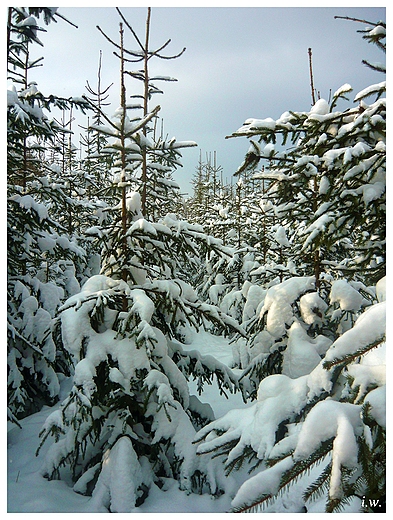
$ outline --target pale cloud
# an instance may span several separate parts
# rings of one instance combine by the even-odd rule
[[[225,177],[229,177],[242,161],[249,144],[245,139],[225,140],[225,136],[233,132],[248,118],[279,117],[285,110],[308,110],[311,102],[307,49],[312,46],[315,84],[325,98],[344,83],[350,83],[356,91],[381,80],[379,75],[368,70],[360,63],[363,58],[382,60],[381,54],[363,40],[356,31],[363,28],[362,24],[333,19],[335,15],[350,16],[367,19],[372,22],[385,18],[385,8],[338,7],[328,8],[262,8],[153,7],[151,31],[152,45],[159,46],[171,37],[167,52],[177,54],[184,46],[188,49],[178,60],[152,62],[152,72],[177,77],[178,83],[161,83],[165,95],[153,97],[152,105],[161,104],[166,131],[180,140],[195,140],[204,153],[217,150],[217,160],[224,167]],[[60,12],[79,26],[78,30],[62,22],[48,28],[48,33],[41,38],[45,46],[41,53],[45,56],[43,69],[35,71],[42,91],[62,95],[80,96],[85,90],[86,79],[93,87],[96,83],[99,50],[103,50],[102,85],[114,82],[111,92],[112,106],[107,113],[112,114],[118,105],[118,60],[112,55],[113,49],[96,28],[97,24],[114,39],[118,39],[119,18],[114,8],[60,8]],[[188,149],[183,154],[183,168],[177,179],[185,191],[190,191],[188,180],[194,174],[200,151]],[[144,35],[146,8],[121,7],[122,11],[138,34]],[[126,30],[126,46],[136,49],[136,45]],[[136,83],[127,89],[131,95],[137,87]]]

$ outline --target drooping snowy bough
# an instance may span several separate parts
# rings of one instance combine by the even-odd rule
[[[188,379],[197,378],[199,391],[215,378],[222,392],[234,392],[238,387],[237,379],[229,368],[213,358],[192,350],[183,350],[181,342],[187,338],[189,328],[198,329],[213,323],[217,329],[245,334],[237,322],[214,306],[201,301],[190,285],[180,278],[176,278],[179,242],[183,241],[184,255],[195,240],[210,241],[199,229],[168,217],[159,223],[144,221],[137,210],[126,234],[135,260],[127,267],[132,275],[127,282],[104,274],[93,276],[83,286],[81,292],[68,299],[60,309],[63,342],[74,363],[73,388],[59,409],[49,416],[42,430],[43,442],[52,434],[56,441],[49,447],[42,473],[49,478],[69,479],[78,493],[91,494],[97,505],[115,512],[126,512],[143,502],[153,484],[162,486],[165,477],[178,479],[180,488],[187,492],[204,488],[214,493],[220,492],[216,482],[196,455],[196,447],[192,442],[198,429],[214,418],[211,407],[189,393]],[[220,241],[213,241],[216,248],[220,249]]]
[[[384,290],[385,278],[377,286],[378,301],[361,313],[352,327],[348,327],[330,346],[315,367],[303,375],[302,351],[309,358],[309,342],[304,342],[305,331],[297,335],[295,343],[301,355],[294,358],[294,374],[274,374],[263,379],[259,385],[255,405],[243,411],[235,409],[197,432],[198,454],[210,454],[222,460],[228,474],[249,461],[251,477],[240,487],[231,505],[235,511],[255,511],[268,506],[280,495],[285,494],[291,484],[313,469],[314,481],[302,487],[304,504],[327,494],[326,511],[337,511],[352,500],[358,500],[360,509],[362,497],[383,501],[385,492],[386,379],[385,356],[386,304]],[[361,295],[356,291],[357,297],[348,283],[345,290],[331,291],[331,300],[339,299],[341,308],[356,310]],[[291,335],[303,328],[294,320]],[[287,349],[292,347],[289,340]]]

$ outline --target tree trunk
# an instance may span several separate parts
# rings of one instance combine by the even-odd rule
[[[148,62],[149,57],[148,56],[149,41],[150,27],[151,9],[149,6],[147,14],[144,53],[144,116],[146,116],[148,112],[149,83]],[[145,148],[143,148],[142,153],[142,195],[141,199],[142,211],[144,217],[147,218],[148,217],[147,210],[147,153]],[[146,126],[143,129],[143,135],[146,136]]]

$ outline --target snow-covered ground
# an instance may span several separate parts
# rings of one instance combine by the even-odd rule
[[[22,429],[14,425],[9,425],[7,450],[8,456],[7,512],[15,513],[106,513],[106,511],[96,509],[91,498],[76,493],[63,481],[49,481],[41,476],[40,469],[50,442],[46,443],[37,458],[35,453],[39,444],[39,433],[46,418],[59,404],[53,408],[44,407],[41,411],[22,420]],[[188,495],[179,489],[176,480],[168,479],[164,488],[153,487],[143,505],[134,509],[133,513],[153,514],[158,513],[226,513],[231,510],[231,502],[238,489],[247,476],[246,472],[239,471],[229,477],[233,481],[226,489],[233,489],[233,493],[227,493],[217,498],[212,498],[208,495]],[[227,339],[204,332],[195,334],[189,348],[197,349],[203,354],[213,355],[218,360],[231,366],[232,360],[232,348]],[[229,395],[228,399],[219,395],[216,385],[206,386],[200,400],[211,404],[217,419],[231,409],[249,406],[244,404],[240,394]],[[306,483],[304,481],[293,485],[290,494],[285,494],[278,499],[271,512],[277,513],[295,513],[302,512],[302,491]],[[71,386],[71,380],[64,380],[61,387],[60,403],[66,396]],[[314,513],[324,512],[323,499],[314,503],[308,512]],[[195,384],[190,382],[191,393],[195,392]],[[308,477],[312,481],[312,474]],[[299,493],[295,492],[299,486]]]
[[[44,421],[52,409],[47,408],[27,418],[22,421],[23,430],[16,427],[11,428],[8,434],[8,513],[93,513],[102,512],[92,508],[90,497],[86,497],[76,493],[63,481],[56,480],[48,481],[40,475],[40,469],[45,450],[36,458],[35,454],[39,441],[38,434]],[[146,502],[140,507],[135,509],[135,512],[146,513],[179,513],[183,512],[202,513],[224,512],[230,508],[230,497],[223,496],[216,500],[211,499],[208,495],[200,496],[196,495],[188,496],[183,492],[179,490],[176,481],[168,479],[166,489],[153,488]]]
[[[46,443],[37,458],[35,453],[39,444],[39,433],[47,417],[59,404],[52,408],[44,407],[41,411],[22,420],[22,429],[13,424],[9,425],[7,446],[8,462],[8,477],[7,510],[11,513],[97,513],[92,506],[90,498],[77,494],[63,481],[49,481],[41,476],[40,471],[43,459],[51,442]],[[168,479],[165,489],[153,488],[144,504],[140,507],[135,509],[135,513],[224,513],[230,509],[231,496],[225,495],[213,500],[209,495],[187,495],[179,489],[176,481]],[[205,332],[195,334],[190,348],[200,350],[202,354],[212,355],[222,362],[230,365],[232,360],[232,347],[225,338],[213,336]],[[217,386],[205,387],[201,400],[211,405],[217,418],[230,409],[245,407],[240,394],[230,395],[228,399],[218,394]],[[62,392],[60,401],[65,398],[70,388],[71,380],[65,380],[62,384]],[[195,385],[191,382],[191,393],[195,392]]]

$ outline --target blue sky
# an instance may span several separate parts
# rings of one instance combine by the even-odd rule
[[[153,97],[150,108],[160,103],[165,132],[179,140],[195,140],[199,147],[183,151],[183,166],[174,176],[184,192],[193,193],[189,183],[195,172],[201,149],[203,158],[210,152],[217,152],[217,161],[223,168],[223,176],[229,182],[249,146],[245,138],[225,140],[225,136],[237,130],[247,118],[278,118],[285,110],[308,110],[311,106],[308,48],[312,48],[315,87],[325,99],[346,82],[354,88],[354,94],[369,85],[383,80],[382,75],[371,71],[361,64],[361,60],[384,61],[383,54],[365,42],[357,31],[364,28],[364,24],[333,18],[337,16],[349,16],[374,22],[386,19],[386,7],[354,7],[348,2],[349,7],[311,7],[303,3],[301,7],[272,7],[259,3],[259,7],[156,7],[152,1],[151,46],[159,47],[170,38],[172,43],[166,49],[169,54],[176,54],[186,47],[185,53],[177,60],[151,60],[151,72],[177,78],[177,82],[161,84],[165,94]],[[103,51],[102,86],[114,83],[110,90],[112,105],[106,109],[111,116],[119,104],[119,66],[112,47],[97,30],[96,24],[117,41],[120,19],[114,7],[62,7],[58,11],[77,25],[78,29],[60,20],[40,36],[45,48],[34,51],[44,56],[44,67],[31,73],[31,80],[36,80],[41,91],[62,96],[79,96],[86,93],[85,87],[87,79],[92,86],[96,86],[99,52]],[[144,39],[147,4],[138,3],[139,7],[119,7],[140,38]],[[125,32],[125,46],[130,49],[138,49],[129,31]],[[128,94],[140,93],[139,85],[129,83]],[[86,120],[78,118],[77,123],[86,125]]]

